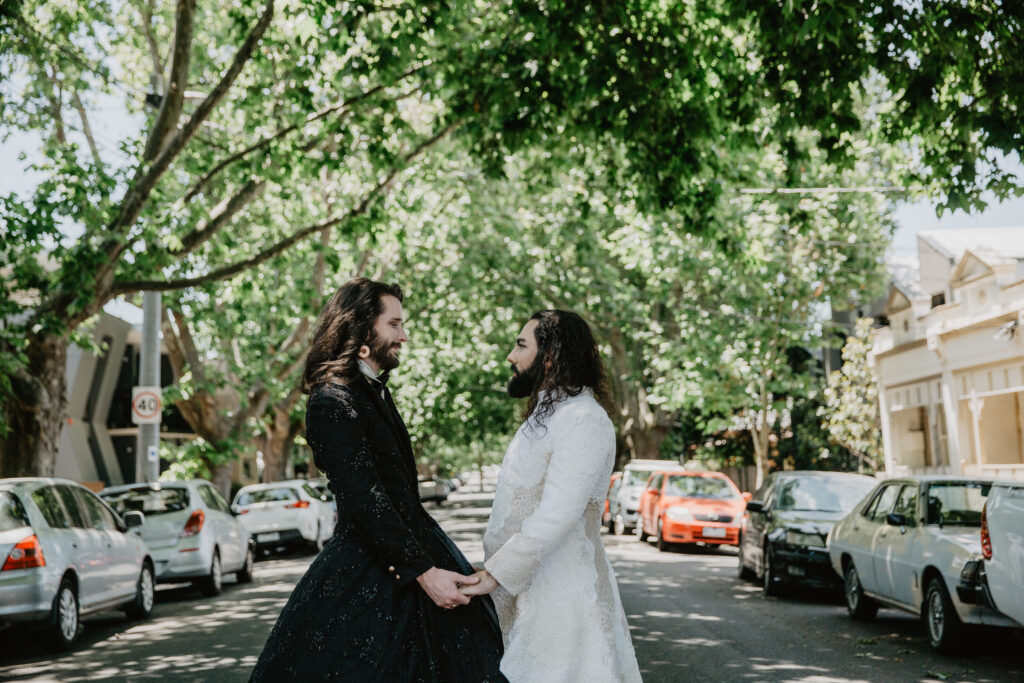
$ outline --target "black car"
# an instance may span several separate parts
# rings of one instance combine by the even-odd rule
[[[767,595],[776,595],[783,585],[790,584],[819,588],[831,588],[840,586],[840,579],[832,569],[826,549],[826,538],[833,525],[841,519],[878,484],[874,478],[851,473],[807,471],[783,471],[771,474],[749,502],[741,524],[738,566],[739,576],[744,579],[759,578]]]

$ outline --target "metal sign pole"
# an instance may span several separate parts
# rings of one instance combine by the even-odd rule
[[[161,292],[145,291],[143,295],[143,319],[142,340],[140,352],[140,371],[139,386],[160,387],[160,313],[162,298]],[[149,421],[138,425],[136,464],[136,482],[153,482],[159,479],[160,470],[159,457],[160,417],[159,412],[154,421]]]

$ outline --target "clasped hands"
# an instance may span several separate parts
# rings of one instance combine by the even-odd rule
[[[433,602],[439,607],[451,609],[459,605],[465,605],[469,603],[472,597],[489,594],[495,590],[499,584],[485,569],[476,568],[476,573],[469,576],[435,567],[433,567],[417,577],[417,581]]]

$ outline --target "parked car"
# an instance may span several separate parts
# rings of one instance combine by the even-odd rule
[[[842,585],[832,569],[826,547],[826,539],[834,524],[853,509],[871,490],[878,481],[873,478],[852,473],[805,471],[786,471],[771,473],[748,503],[742,519],[738,558],[739,578],[748,579],[760,578],[766,595],[776,595],[785,585],[796,583],[807,587],[830,588]]]
[[[243,527],[253,536],[257,549],[267,549],[283,545],[306,545],[312,552],[319,552],[333,533],[337,515],[327,502],[321,499],[321,494],[304,480],[290,480],[280,482],[243,486],[236,494],[230,508],[238,514]]]
[[[922,476],[887,480],[877,485],[867,498],[834,527],[828,539],[828,550],[834,570],[844,577],[844,590],[848,613],[855,619],[872,619],[880,605],[904,610],[921,616],[932,648],[941,652],[953,651],[961,641],[965,623],[1012,627],[1016,623],[986,605],[963,602],[956,589],[966,564],[981,557],[980,527],[983,508],[992,486],[991,480],[955,477]]]
[[[637,538],[643,542],[650,536],[655,537],[658,549],[664,551],[673,543],[719,545],[738,545],[739,523],[749,494],[742,494],[733,482],[726,475],[716,472],[694,472],[672,468],[652,471],[646,488],[641,496],[636,531]]]
[[[1024,627],[1024,482],[997,482],[993,484],[986,501],[981,517],[980,538],[982,558],[967,563],[961,574],[961,583],[957,587],[958,597],[965,603],[986,604]]]
[[[448,497],[448,491],[447,487],[441,484],[433,477],[421,476],[418,479],[418,487],[420,500],[424,502],[431,501],[439,503],[443,503]]]
[[[215,596],[221,592],[224,573],[234,573],[239,583],[252,582],[256,547],[250,533],[242,526],[219,491],[209,481],[197,480],[126,485],[106,488],[98,494],[120,515],[134,510],[145,514],[145,522],[138,531],[149,548],[155,564],[155,577],[158,583],[192,582],[205,596]]]
[[[610,482],[608,491],[604,505],[602,516],[602,523],[608,528],[609,532],[614,532],[614,522],[612,518],[610,501],[616,497],[622,481],[622,472],[613,472],[610,478]]]
[[[121,609],[132,619],[148,619],[154,605],[154,568],[149,551],[140,537],[129,531],[145,524],[140,512],[131,512],[120,518],[99,498],[83,486],[67,480],[46,478],[0,479],[0,627],[26,623],[46,631],[54,644],[63,649],[70,649],[82,632],[81,617],[107,609]]]
[[[334,495],[329,488],[326,477],[322,477],[308,481],[309,485],[316,490],[320,495],[322,501],[327,503],[336,514],[337,512],[337,503]]]
[[[615,496],[609,499],[609,513],[612,523],[611,530],[616,536],[635,531],[641,496],[653,471],[670,469],[683,471],[683,467],[674,461],[660,460],[644,460],[638,459],[627,462],[622,473],[622,482]]]

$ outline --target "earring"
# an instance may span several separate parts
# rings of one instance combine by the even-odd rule
[[[358,355],[361,359],[367,359],[370,355],[370,348],[366,345],[362,345],[359,350]]]

